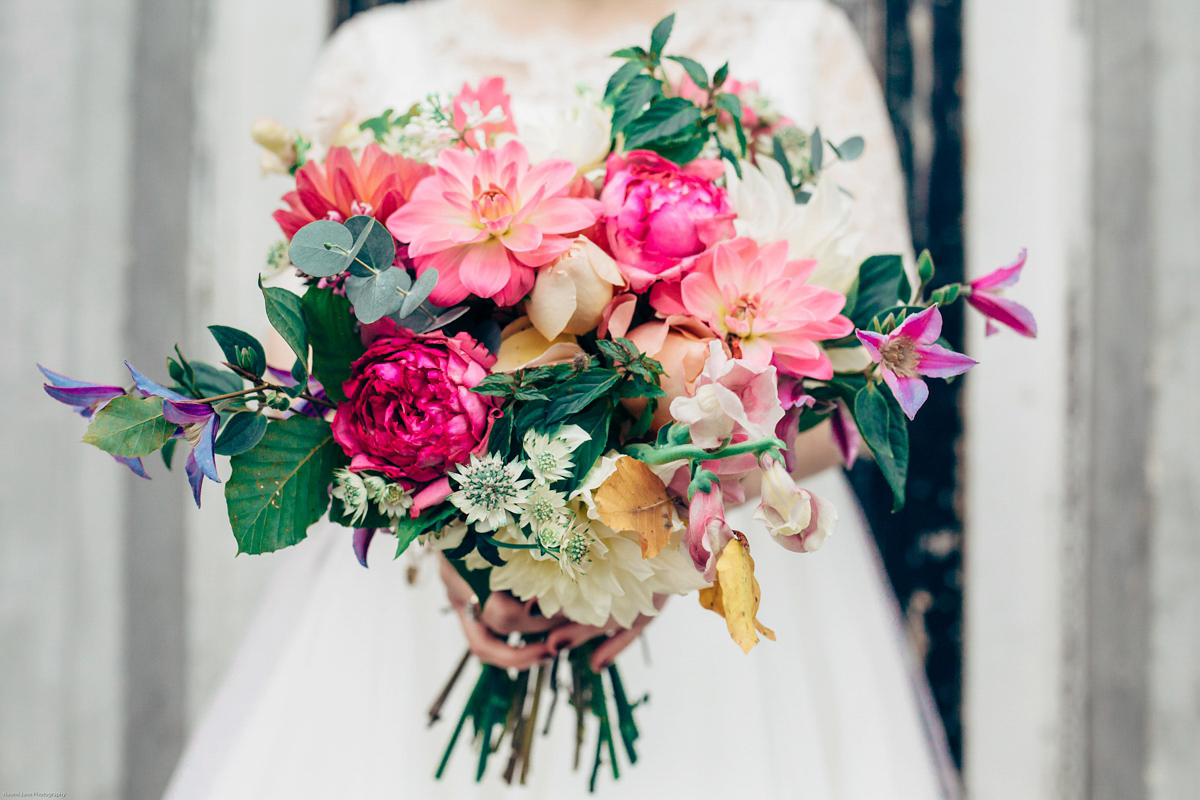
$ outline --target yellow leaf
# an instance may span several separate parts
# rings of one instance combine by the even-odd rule
[[[672,528],[671,502],[664,484],[646,464],[628,456],[621,456],[615,463],[615,470],[596,491],[594,497],[597,512],[602,522],[617,531],[632,531],[638,534],[643,558],[654,558],[669,541]]]
[[[776,634],[757,620],[757,613],[761,597],[760,585],[754,576],[754,563],[747,549],[740,539],[733,539],[726,546],[717,562],[717,581],[710,587],[699,591],[698,596],[701,606],[724,617],[732,639],[747,653],[758,643],[757,632],[774,642]]]

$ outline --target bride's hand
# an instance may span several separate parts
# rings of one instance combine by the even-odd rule
[[[654,617],[640,614],[631,627],[623,629],[614,624],[606,627],[600,627],[575,623],[568,623],[555,628],[549,634],[546,641],[551,656],[563,650],[577,647],[599,636],[607,637],[595,650],[591,656],[590,665],[593,671],[598,672],[610,665],[621,652],[635,640]],[[660,611],[667,599],[667,595],[655,594],[654,604]]]
[[[563,619],[549,619],[531,614],[533,602],[521,603],[505,592],[492,592],[481,609],[473,590],[445,558],[439,556],[440,575],[446,587],[449,602],[458,615],[468,642],[469,650],[484,662],[496,666],[524,670],[554,655],[545,642],[529,643],[516,648],[505,641],[512,632],[531,633],[544,632],[564,623]]]

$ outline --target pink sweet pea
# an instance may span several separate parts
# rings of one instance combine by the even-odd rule
[[[940,336],[942,321],[937,305],[926,310],[906,318],[892,333],[884,334],[861,330],[856,331],[858,337],[874,361],[881,365],[882,376],[908,418],[912,419],[928,397],[928,388],[920,376],[945,378],[964,373],[979,362],[934,343]]]
[[[1002,323],[1022,335],[1029,337],[1036,337],[1037,331],[1036,321],[1030,311],[1022,305],[1002,297],[999,290],[1014,285],[1018,280],[1026,261],[1027,252],[1023,249],[1014,263],[996,270],[971,282],[966,296],[967,302],[987,317],[986,334],[990,336],[998,331],[994,321]]]
[[[696,262],[694,270],[676,287],[658,286],[651,296],[651,303],[660,315],[684,313],[696,317],[710,327],[719,338],[730,343],[735,355],[755,364],[776,366],[782,374],[828,380],[834,374],[830,360],[816,342],[848,336],[854,324],[840,313],[846,301],[841,293],[805,283],[817,264],[816,260],[787,260],[788,242],[779,241],[761,247],[751,239],[740,238],[720,243]]]
[[[387,227],[400,242],[407,242],[418,273],[436,267],[439,278],[430,300],[442,306],[455,305],[471,295],[493,299],[499,306],[511,306],[521,300],[533,287],[537,267],[550,263],[570,247],[576,234],[596,223],[602,206],[594,199],[570,197],[568,191],[576,175],[576,167],[566,160],[548,160],[531,167],[526,149],[515,139],[502,146],[475,154],[451,148],[439,154],[437,172],[420,182],[409,201],[387,219]]]
[[[762,522],[777,543],[793,552],[813,552],[820,547],[836,527],[838,520],[836,506],[808,490],[797,486],[794,480],[783,464],[777,460],[764,458],[761,464],[763,473],[761,503],[754,513],[754,518]]]
[[[724,503],[720,484],[714,484],[708,492],[696,491],[691,498],[688,519],[688,526],[684,539],[684,545],[697,570],[703,573],[706,580],[711,581],[716,578],[716,556],[733,537],[732,531],[726,522],[724,514]]]

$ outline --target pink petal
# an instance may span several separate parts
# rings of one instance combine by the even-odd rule
[[[438,269],[438,279],[429,299],[435,304],[446,307],[456,305],[468,297],[472,292],[462,283],[459,268],[469,248],[465,246],[447,249],[418,259],[416,265],[418,275],[431,268]]]
[[[558,159],[549,159],[538,164],[529,169],[520,183],[520,191],[522,195],[531,196],[540,188],[544,188],[546,195],[553,196],[562,193],[574,180],[578,172],[576,166],[569,161]]]
[[[540,267],[553,261],[569,249],[574,240],[556,235],[544,235],[539,246],[526,252],[515,251],[510,254],[521,263],[531,267]]]
[[[864,330],[857,330],[856,335],[875,363],[881,361],[881,349],[885,343],[890,337],[882,334]]]
[[[892,335],[908,337],[920,344],[929,344],[937,340],[941,333],[942,321],[939,308],[935,305],[917,314],[907,317]]]
[[[472,293],[480,297],[490,298],[500,292],[508,282],[511,276],[512,266],[508,253],[498,241],[493,240],[488,242],[464,247],[464,255],[459,270],[461,281]]]
[[[917,412],[924,403],[928,397],[928,386],[918,377],[900,377],[890,370],[885,368],[881,371],[883,377],[906,416],[910,419],[914,419]]]
[[[1013,264],[1000,268],[969,283],[973,289],[992,289],[1011,286],[1018,281],[1021,271],[1025,265],[1027,253],[1027,249],[1022,249],[1017,259]]]
[[[603,208],[598,201],[584,198],[552,197],[542,200],[522,221],[535,226],[545,233],[563,234],[574,233],[590,227],[595,224]]]
[[[969,357],[936,344],[917,346],[917,351],[920,359],[917,367],[918,373],[931,377],[944,378],[962,374],[978,363]]]
[[[542,233],[536,226],[529,224],[520,224],[511,227],[503,234],[498,237],[507,249],[515,251],[521,251],[525,252],[534,250],[540,246],[543,238]]]
[[[967,297],[967,302],[982,313],[991,320],[995,320],[1011,328],[1018,333],[1031,338],[1036,337],[1037,331],[1037,324],[1031,312],[1023,306],[1013,301],[988,292],[978,291]]]
[[[725,300],[717,285],[711,277],[702,273],[692,273],[684,278],[680,285],[681,296],[685,308],[694,315],[701,319],[712,321],[718,317],[725,304]]]
[[[857,458],[861,440],[859,432],[851,414],[844,401],[838,399],[832,416],[831,425],[834,441],[842,456],[845,467],[850,469],[854,464]]]

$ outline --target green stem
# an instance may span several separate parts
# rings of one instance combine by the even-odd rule
[[[511,549],[534,550],[542,549],[540,544],[518,544],[502,542],[490,536],[480,533],[480,537],[487,542],[497,547]]]
[[[632,454],[639,460],[649,465],[663,464],[678,460],[701,461],[708,461],[728,458],[751,453],[759,455],[784,448],[784,442],[774,437],[766,437],[758,440],[727,444],[712,451],[706,450],[693,444],[684,444],[657,448],[647,445],[641,445],[630,448]]]

